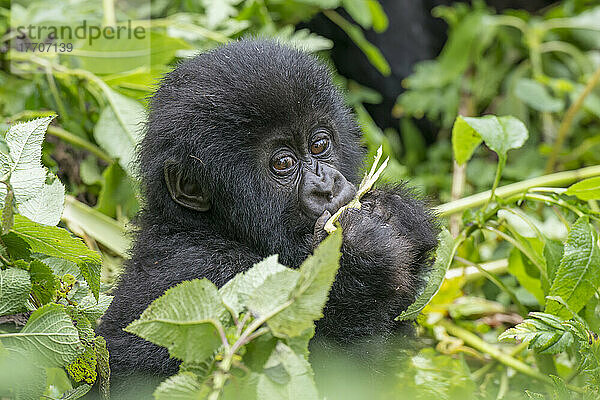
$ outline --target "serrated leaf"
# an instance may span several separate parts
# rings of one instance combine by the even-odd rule
[[[9,268],[5,270],[0,270],[0,316],[13,314],[24,310],[26,302],[32,287],[29,273],[23,269],[15,268]]]
[[[592,177],[594,178],[585,179],[570,186],[564,194],[575,196],[580,199],[585,201],[590,200],[596,200],[600,199],[600,177]]]
[[[298,336],[313,326],[313,321],[322,317],[322,310],[327,300],[328,294],[339,267],[340,251],[342,236],[339,228],[327,237],[303,263],[298,271],[290,270],[282,271],[268,277],[262,285],[255,290],[248,300],[248,308],[254,313],[262,317],[276,313],[267,320],[267,324],[275,336],[282,337],[291,337]],[[275,311],[283,306],[279,312]]]
[[[265,370],[270,371],[274,368],[283,369],[287,375],[287,379],[277,379],[281,382],[274,380],[266,374],[260,374],[257,387],[257,397],[262,400],[284,400],[317,399],[319,398],[315,383],[314,383],[312,370],[307,360],[293,352],[290,348],[281,342],[278,342],[274,351],[265,365]]]
[[[133,176],[133,162],[135,154],[135,147],[141,139],[141,131],[142,123],[145,117],[145,111],[140,103],[132,99],[107,88],[104,92],[109,102],[109,106],[105,107],[101,113],[97,123],[94,129],[94,137],[98,144],[112,157],[119,160],[120,165],[131,176]]]
[[[561,99],[557,99],[551,96],[545,86],[538,82],[532,79],[522,78],[517,81],[514,91],[516,96],[522,101],[530,107],[538,111],[547,112],[558,112],[563,110],[565,104]]]
[[[598,235],[595,229],[589,222],[588,217],[581,217],[572,226],[564,246],[564,253],[549,292],[549,296],[560,296],[574,312],[579,312],[594,294],[600,285],[600,250],[598,246]],[[556,302],[548,302],[545,309],[546,313],[554,314],[564,318],[569,318],[571,314],[564,306]]]
[[[438,234],[438,246],[436,251],[435,260],[432,270],[429,276],[427,284],[424,290],[410,306],[398,316],[395,320],[406,320],[415,319],[436,294],[444,281],[445,275],[453,259],[456,249],[452,235],[445,229]]]
[[[529,343],[529,348],[543,354],[555,354],[563,351],[573,343],[574,338],[572,333],[564,326],[559,318],[551,314],[537,313],[530,313],[531,319],[527,319],[513,328],[508,329],[499,336],[499,341],[508,340],[518,340]]]
[[[210,386],[200,383],[196,375],[190,372],[181,372],[167,379],[160,384],[154,392],[154,400],[198,400],[206,398],[211,390]]]
[[[245,272],[238,274],[224,285],[219,291],[224,304],[237,316],[244,311],[246,302],[255,289],[263,284],[265,280],[271,275],[287,270],[287,268],[278,262],[278,255],[272,255],[257,263],[251,268]]]
[[[88,295],[84,297],[79,301],[77,305],[77,309],[81,312],[91,321],[95,321],[101,317],[106,311],[110,305],[114,297],[100,293],[98,301],[92,295]]]
[[[60,220],[64,206],[65,200],[65,188],[57,177],[51,184],[44,184],[34,197],[32,197],[18,205],[17,207],[21,215],[25,216],[31,220],[41,224],[53,226],[57,225]]]
[[[505,156],[510,149],[520,148],[528,138],[528,131],[524,124],[516,118],[511,116],[506,116],[498,117],[491,115],[480,117],[457,117],[457,120],[461,119],[473,129],[483,140],[488,147],[502,157]]]
[[[186,362],[200,362],[209,357],[221,346],[221,340],[216,328],[227,315],[227,311],[220,299],[216,286],[206,279],[196,280],[187,281],[167,290],[162,296],[157,299],[143,312],[141,316],[126,327],[125,331],[135,334],[151,342],[168,349],[170,355]]]
[[[73,362],[84,349],[80,341],[78,332],[63,306],[58,304],[48,304],[33,312],[26,324],[20,332],[8,334],[0,334],[0,340],[5,347],[10,350],[20,351],[24,350],[36,356],[42,365],[48,367],[63,367]]]
[[[27,246],[26,252],[33,253],[41,253],[49,256],[56,257],[75,262],[95,297],[98,298],[100,282],[101,258],[99,254],[91,250],[78,238],[71,236],[69,232],[59,227],[42,225],[29,220],[25,216],[15,215],[14,226],[8,234],[1,237],[10,250],[19,251],[19,256],[24,258],[23,249],[23,241]]]
[[[32,293],[41,303],[43,305],[48,303],[54,299],[59,285],[59,283],[51,268],[44,263],[36,259],[33,259],[30,264],[30,271],[32,286]]]

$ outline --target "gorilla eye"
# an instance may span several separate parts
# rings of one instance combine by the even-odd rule
[[[295,160],[292,156],[288,155],[279,155],[281,156],[276,156],[272,161],[272,166],[276,171],[283,172],[290,169],[291,168],[295,165]]]
[[[320,138],[318,139],[312,143],[310,150],[313,155],[317,155],[325,152],[329,147],[329,139],[327,138]]]

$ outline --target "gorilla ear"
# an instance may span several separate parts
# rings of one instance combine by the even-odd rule
[[[165,163],[164,170],[164,174],[167,187],[171,197],[175,202],[185,207],[198,211],[206,211],[210,209],[209,193],[197,183],[191,182],[184,177],[180,168],[178,168],[178,163],[172,160],[170,160]]]

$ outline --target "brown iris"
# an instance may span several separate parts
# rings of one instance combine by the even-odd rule
[[[295,159],[288,155],[284,155],[276,158],[272,161],[272,165],[275,170],[282,171],[289,169],[295,164]]]
[[[320,138],[313,142],[310,150],[313,155],[317,155],[322,153],[328,149],[329,145],[329,140],[326,138]]]

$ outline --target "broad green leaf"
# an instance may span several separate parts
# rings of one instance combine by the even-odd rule
[[[36,356],[42,365],[48,367],[63,367],[73,362],[84,349],[80,341],[78,332],[63,306],[58,304],[48,304],[33,312],[25,326],[20,332],[8,334],[0,334],[0,340],[5,347],[10,350],[24,350]]]
[[[107,87],[105,90],[105,94],[110,104],[103,109],[94,130],[94,137],[99,145],[112,157],[119,160],[120,164],[129,175],[133,177],[133,162],[135,155],[135,147],[141,139],[141,130],[142,124],[145,118],[145,110],[139,102],[118,93]]]
[[[573,343],[574,337],[572,333],[562,323],[561,319],[553,315],[535,312],[530,313],[531,319],[527,319],[513,328],[508,329],[497,338],[501,341],[512,340],[519,340],[529,343],[529,348],[543,354],[555,354],[563,351]]]
[[[36,299],[40,301],[42,305],[47,304],[55,298],[59,283],[51,268],[46,264],[39,260],[33,259],[30,264],[30,271],[32,286],[32,293]]]
[[[87,394],[91,389],[92,385],[84,383],[78,386],[63,393],[60,399],[61,400],[75,400],[80,398]]]
[[[113,296],[106,295],[101,293],[97,301],[92,295],[88,295],[84,297],[79,301],[77,306],[78,310],[82,312],[90,321],[94,321],[100,318],[106,311],[112,302]]]
[[[463,165],[471,158],[473,153],[482,141],[481,136],[460,116],[456,118],[452,131],[452,142],[454,157],[459,165]]]
[[[27,217],[31,220],[44,225],[56,226],[60,220],[64,206],[65,198],[65,188],[57,177],[51,184],[44,184],[35,196],[30,198],[17,206],[20,214]]]
[[[32,287],[29,273],[23,269],[15,268],[9,268],[5,270],[0,270],[0,316],[13,314],[25,310],[25,305]]]
[[[528,138],[528,130],[522,122],[511,116],[498,117],[491,115],[480,117],[456,117],[464,120],[483,140],[488,147],[500,156],[505,156],[510,149],[520,148]]]
[[[590,200],[596,200],[600,199],[600,177],[592,177],[594,178],[585,179],[570,186],[564,194],[575,196],[580,199],[585,201]]]
[[[530,107],[538,111],[547,112],[558,112],[564,109],[564,101],[553,97],[549,94],[545,86],[535,80],[523,78],[516,83],[515,89],[515,95],[522,101]]]
[[[221,339],[216,328],[227,315],[227,311],[220,299],[216,286],[206,279],[187,281],[167,290],[164,295],[155,300],[142,314],[139,318],[127,326],[125,330],[160,346],[167,347],[170,355],[186,362],[200,362],[211,356],[221,345]]]
[[[246,272],[238,274],[224,285],[219,291],[224,304],[237,316],[244,311],[246,302],[255,289],[262,285],[266,278],[277,273],[288,270],[285,266],[278,263],[278,255],[272,255],[257,263]]]
[[[91,250],[78,238],[71,236],[69,232],[59,227],[41,225],[29,220],[25,217],[16,214],[13,227],[7,235],[1,236],[9,251],[17,251],[21,257],[25,256],[29,253],[40,253],[68,260],[76,263],[94,295],[97,299],[99,293],[100,281],[101,258],[99,254]],[[23,248],[24,243],[27,247]]]
[[[549,292],[549,296],[560,296],[574,312],[579,312],[594,294],[600,285],[600,250],[598,246],[598,235],[595,229],[589,222],[588,217],[581,217],[572,226],[564,246],[564,253]],[[565,318],[569,318],[571,313],[563,306],[556,302],[548,302],[544,311]]]
[[[422,310],[431,300],[439,290],[449,267],[452,262],[456,248],[452,235],[445,229],[438,235],[438,246],[435,257],[435,261],[428,279],[427,284],[424,290],[410,306],[398,316],[395,320],[409,320],[414,319],[419,315]]]
[[[353,19],[365,29],[371,28],[373,22],[371,13],[369,5],[367,0],[342,0],[342,4],[344,8]]]
[[[275,349],[266,364],[264,371],[271,371],[271,374],[264,373],[260,374],[257,387],[257,397],[262,400],[291,400],[318,399],[319,397],[313,378],[313,373],[310,365],[305,358],[296,354],[287,346],[279,341]]]
[[[4,138],[9,149],[9,154],[0,153],[0,175],[9,174],[9,182],[13,190],[14,198],[19,213],[36,222],[48,225],[56,225],[60,219],[64,202],[64,185],[41,164],[41,148],[45,133],[48,126],[54,117],[50,116],[12,125]],[[5,185],[0,185],[0,206],[4,204],[7,189]],[[53,178],[53,183],[45,184],[47,177]]]
[[[545,294],[543,289],[539,271],[531,262],[528,258],[524,257],[518,249],[514,248],[511,251],[508,262],[508,270],[510,274],[517,278],[520,285],[533,295],[542,307],[545,303]]]
[[[201,383],[196,375],[190,372],[182,372],[170,377],[161,383],[154,392],[154,400],[196,400],[205,399],[211,391],[211,388],[205,384]]]
[[[315,250],[314,254],[305,260],[298,271],[290,270],[282,271],[267,277],[262,285],[255,290],[248,300],[248,308],[261,317],[266,317],[271,315],[267,322],[274,335],[280,337],[292,337],[297,336],[313,326],[313,321],[322,317],[322,310],[325,304],[339,266],[340,252],[342,236],[338,229],[321,243]]]

